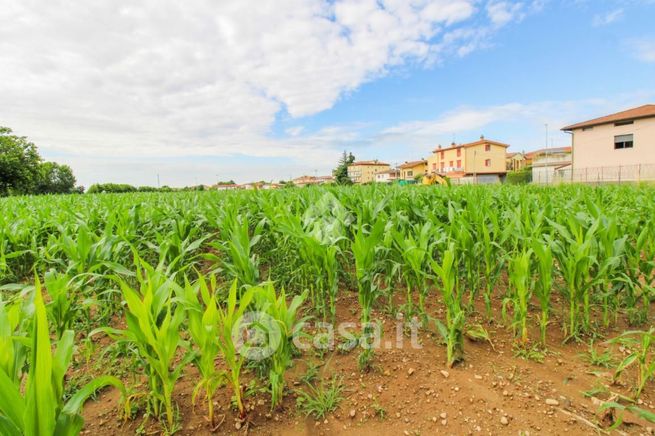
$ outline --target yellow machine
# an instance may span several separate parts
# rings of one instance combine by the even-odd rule
[[[425,175],[422,180],[422,184],[425,185],[432,186],[430,185],[440,184],[445,186],[449,185],[446,179],[436,174],[428,174],[430,175]]]

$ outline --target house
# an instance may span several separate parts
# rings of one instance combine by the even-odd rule
[[[423,176],[427,174],[427,169],[428,165],[427,160],[420,160],[416,161],[406,162],[399,166],[400,172],[400,180],[412,181],[418,176]]]
[[[355,162],[348,166],[348,177],[354,182],[352,183],[361,184],[375,182],[377,173],[388,170],[390,169],[390,165],[376,160],[372,160],[368,161],[361,161]]]
[[[606,181],[639,180],[643,173],[642,166],[650,166],[655,164],[655,105],[650,104],[567,126],[561,130],[572,134],[572,166],[571,181]]]
[[[570,167],[571,163],[572,150],[571,147],[561,147],[557,148],[549,148],[537,150],[526,154],[532,163],[532,183],[552,183],[557,181],[561,181],[561,170]]]
[[[520,171],[528,167],[528,161],[526,157],[525,153],[519,152],[512,152],[506,154],[506,169],[508,172],[513,171]]]
[[[236,184],[226,183],[222,184],[218,184],[212,187],[209,188],[211,189],[215,189],[220,191],[227,190],[236,190],[241,189],[240,185]]]
[[[493,183],[501,181],[507,173],[506,164],[506,151],[509,145],[495,141],[489,140],[481,135],[480,140],[465,144],[453,144],[445,148],[439,146],[428,159],[428,171],[442,176],[447,176],[452,179],[462,179],[455,183]]]
[[[388,169],[390,170],[381,171],[376,174],[376,183],[392,183],[396,181],[400,178],[400,170],[396,169]]]
[[[302,187],[310,185],[316,185],[329,184],[334,183],[334,176],[309,176],[305,175],[292,180],[292,181],[295,186]]]

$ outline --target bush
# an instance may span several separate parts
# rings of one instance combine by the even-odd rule
[[[520,171],[514,172],[508,172],[506,179],[506,183],[511,184],[529,184],[532,180],[532,173],[531,168],[527,168]]]

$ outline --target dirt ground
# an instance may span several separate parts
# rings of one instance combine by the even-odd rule
[[[584,397],[583,392],[604,384],[613,392],[628,395],[635,373],[624,375],[625,385],[611,385],[611,371],[585,363],[581,356],[588,348],[587,344],[562,344],[561,321],[558,310],[554,310],[548,336],[549,351],[542,363],[516,357],[513,348],[514,339],[508,328],[500,324],[500,307],[495,307],[495,323],[487,323],[481,315],[478,320],[489,331],[493,344],[465,340],[465,363],[450,369],[446,368],[445,348],[435,333],[423,330],[418,333],[422,349],[413,349],[406,337],[403,348],[377,349],[375,359],[375,370],[361,374],[357,367],[358,349],[346,353],[333,351],[321,356],[310,350],[294,361],[294,365],[287,373],[287,391],[282,408],[270,411],[270,395],[261,392],[245,399],[250,425],[237,429],[237,414],[230,408],[230,388],[219,388],[215,400],[217,419],[223,423],[213,432],[205,418],[206,410],[202,403],[192,408],[191,395],[198,377],[195,368],[190,369],[179,382],[175,396],[182,420],[179,435],[232,434],[274,435],[476,435],[518,434],[523,435],[604,434],[611,421],[598,412],[598,399]],[[320,420],[302,415],[297,409],[294,391],[303,387],[299,380],[310,362],[321,364],[319,378],[330,379],[335,373],[344,378],[344,398],[335,412]],[[119,394],[113,390],[107,390],[85,406],[84,415],[86,424],[82,434],[109,435],[161,434],[161,426],[152,422],[143,426],[141,417],[125,422],[117,417]],[[338,302],[338,321],[357,321],[359,314],[356,293],[345,293]],[[653,434],[652,425],[628,414],[623,417],[626,422],[611,434]],[[383,321],[385,340],[395,341],[396,320],[391,316],[377,311],[373,318]],[[655,412],[654,386],[650,383],[644,392],[639,407]],[[428,304],[428,311],[442,316],[435,296],[435,304]],[[533,321],[530,338],[539,338],[538,325]],[[608,338],[622,332],[624,325],[605,333]],[[249,370],[243,374],[244,385],[255,377]],[[602,401],[608,398],[606,393],[597,395]],[[622,357],[616,349],[616,359]]]

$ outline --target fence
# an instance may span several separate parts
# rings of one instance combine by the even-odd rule
[[[638,164],[634,165],[629,165],[605,167],[584,168],[576,169],[566,168],[554,171],[550,180],[545,180],[541,179],[535,183],[622,183],[636,183],[648,181],[655,181],[655,164]]]

